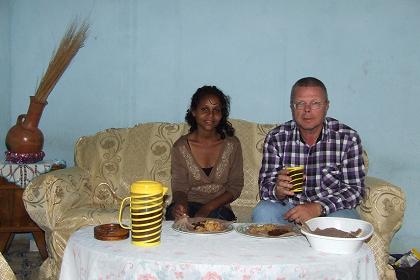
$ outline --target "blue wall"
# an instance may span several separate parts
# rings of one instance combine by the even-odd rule
[[[407,206],[404,225],[393,240],[391,252],[404,252],[413,247],[420,248],[420,225],[415,213],[420,211],[419,164],[420,153],[418,116],[417,112],[420,102],[420,31],[420,1],[408,0],[335,1],[331,0],[274,1],[231,0],[227,1],[171,0],[140,1],[136,0],[75,0],[71,1],[16,0],[1,2],[0,22],[4,23],[9,15],[2,10],[10,4],[10,37],[5,47],[2,40],[8,29],[0,27],[0,51],[11,49],[10,83],[0,85],[1,92],[11,93],[9,124],[0,123],[1,134],[15,122],[16,116],[26,111],[29,100],[69,22],[76,16],[89,18],[91,29],[89,38],[50,96],[40,124],[45,136],[45,150],[48,158],[62,158],[73,164],[73,145],[79,136],[91,134],[108,127],[125,127],[148,121],[182,121],[190,96],[202,84],[215,84],[232,97],[232,117],[261,122],[282,122],[291,118],[288,103],[290,87],[298,79],[307,75],[315,76],[324,81],[329,91],[331,102],[329,114],[347,123],[359,131],[370,157],[370,175],[383,178],[403,188],[407,196]],[[1,65],[0,72],[7,71],[7,67]]]
[[[3,143],[10,125],[10,109],[11,100],[10,87],[10,14],[9,1],[0,0],[0,138]],[[0,149],[0,153],[3,152],[3,148]]]

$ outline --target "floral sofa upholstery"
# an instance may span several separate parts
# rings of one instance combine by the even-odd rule
[[[16,277],[13,271],[2,254],[1,252],[0,254],[0,279],[12,280],[16,280]]]
[[[67,241],[72,233],[83,226],[114,222],[118,220],[118,210],[121,200],[129,194],[130,184],[137,180],[152,180],[159,181],[170,187],[170,150],[174,142],[182,135],[188,133],[188,126],[184,123],[145,123],[129,128],[107,129],[92,136],[80,137],[75,146],[75,166],[41,175],[32,181],[25,191],[23,197],[25,206],[30,216],[45,232],[49,257],[41,266],[40,275],[41,279],[58,279],[62,257]],[[362,218],[374,225],[375,233],[368,243],[374,253],[380,279],[392,279],[396,276],[392,268],[387,265],[389,244],[395,233],[401,227],[405,206],[405,197],[400,188],[378,178],[366,177],[367,192],[363,202],[358,209]],[[252,209],[258,201],[258,175],[261,163],[263,143],[266,133],[277,125],[273,124],[262,124],[232,119],[232,123],[243,148],[245,186],[239,199],[234,202],[232,206],[240,222],[250,222]],[[367,154],[364,161],[368,165]]]

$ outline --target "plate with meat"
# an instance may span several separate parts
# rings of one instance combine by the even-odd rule
[[[177,231],[184,233],[203,234],[217,234],[226,233],[234,230],[234,228],[231,222],[226,221],[217,219],[203,218],[198,219],[196,218],[186,218],[183,220],[179,220],[172,225],[172,228]]]
[[[234,229],[239,233],[247,236],[263,238],[286,238],[293,237],[301,235],[299,231],[296,227],[292,225],[278,224],[263,224],[250,223],[246,224],[240,224]]]

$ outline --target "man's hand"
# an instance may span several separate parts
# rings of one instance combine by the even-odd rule
[[[298,205],[286,212],[284,216],[284,219],[298,223],[306,222],[308,220],[315,217],[319,217],[321,214],[322,209],[320,204],[318,203],[308,203],[306,204]]]
[[[277,177],[277,180],[275,188],[277,198],[281,200],[285,198],[287,196],[293,196],[296,194],[290,190],[293,186],[290,182],[292,178],[286,174],[288,173],[287,169],[281,169]]]

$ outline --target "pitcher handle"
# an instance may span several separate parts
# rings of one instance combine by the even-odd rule
[[[16,125],[22,124],[26,117],[26,114],[22,114],[18,116],[16,123]]]
[[[119,218],[118,220],[121,227],[125,229],[131,229],[131,227],[129,227],[125,226],[122,222],[122,214],[124,206],[124,202],[128,199],[131,199],[131,197],[127,197],[123,199],[120,206],[119,214]]]

